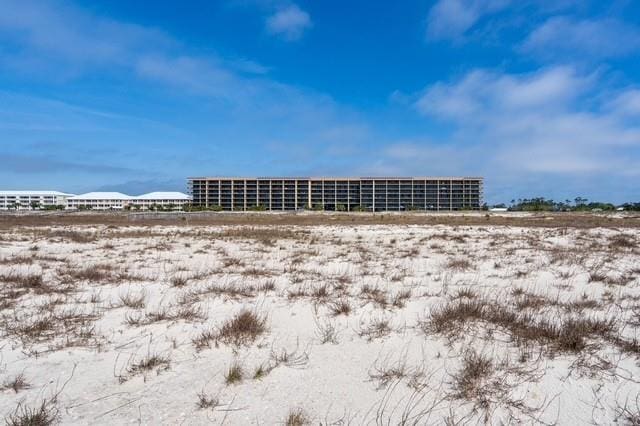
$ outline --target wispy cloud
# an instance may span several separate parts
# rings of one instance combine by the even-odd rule
[[[619,20],[611,18],[577,20],[570,17],[561,16],[550,18],[532,32],[522,44],[522,48],[525,52],[534,54],[544,59],[564,59],[562,58],[584,56],[597,59],[617,57],[631,54],[640,50],[640,28],[625,23]]]
[[[294,4],[289,4],[280,8],[267,18],[265,25],[268,32],[275,35],[279,36],[288,41],[295,41],[300,39],[303,35],[305,31],[312,27],[312,22],[308,13],[304,11]]]
[[[6,154],[2,156],[5,163],[3,172],[9,172],[21,174],[46,174],[62,172],[77,172],[101,175],[113,175],[133,172],[137,171],[124,167],[113,166],[96,163],[85,163],[62,160],[54,158],[37,155],[22,155]]]
[[[640,146],[640,126],[630,125],[617,113],[610,110],[602,99],[602,90],[595,84],[597,76],[580,74],[568,67],[553,67],[528,74],[501,74],[480,70],[472,71],[456,81],[431,85],[419,97],[415,104],[418,111],[426,116],[443,120],[453,126],[453,139],[463,144],[483,146],[485,161],[488,166],[511,172],[549,173],[569,175],[577,173],[599,173],[622,174],[633,173],[635,157]],[[622,90],[620,99],[625,99],[631,92]]]
[[[30,64],[41,65],[49,63],[61,63],[78,68],[89,66],[98,66],[108,64],[125,66],[137,52],[147,50],[149,45],[159,48],[172,46],[173,41],[159,30],[90,15],[65,3],[54,2],[3,0],[0,18],[0,36],[10,42],[30,49],[33,54],[25,50],[4,58],[4,62],[11,65]]]
[[[495,13],[505,8],[510,4],[511,0],[438,0],[436,4],[430,9],[427,21],[427,38],[434,40],[449,39],[454,40],[459,39],[479,21],[482,17],[492,13]]]

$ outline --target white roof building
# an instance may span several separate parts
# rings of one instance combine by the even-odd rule
[[[104,210],[120,210],[125,208],[133,197],[117,192],[91,192],[79,195],[67,199],[67,209],[81,209]]]
[[[0,196],[73,196],[76,194],[65,193],[58,191],[51,191],[45,190],[41,191],[33,190],[26,190],[22,191],[18,190],[0,190]]]
[[[164,199],[171,200],[182,200],[187,201],[191,198],[186,194],[178,192],[153,192],[134,197],[137,200],[160,200]]]
[[[122,193],[116,192],[90,192],[83,194],[74,196],[69,199],[74,200],[128,200],[134,198],[130,196]]]
[[[133,208],[139,210],[145,210],[154,207],[177,209],[182,209],[184,205],[190,203],[191,198],[186,194],[178,192],[154,192],[137,196],[132,196],[117,192],[91,192],[69,198],[67,204],[67,209],[117,210]]]
[[[134,209],[146,210],[152,208],[160,208],[164,209],[181,210],[185,204],[189,204],[191,202],[191,198],[186,194],[178,192],[150,192],[152,193],[143,194],[139,196],[133,197],[131,204]]]
[[[60,208],[66,206],[66,200],[74,195],[57,191],[42,190],[44,191],[32,190],[19,191],[13,190],[0,191],[0,210],[7,210],[11,209],[22,210],[43,209]]]

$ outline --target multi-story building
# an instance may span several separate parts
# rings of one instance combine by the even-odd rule
[[[139,196],[133,197],[129,204],[131,206],[135,209],[146,210],[159,208],[167,210],[180,210],[184,209],[184,206],[190,204],[191,198],[186,194],[178,192],[151,192],[153,193],[144,194]]]
[[[0,210],[28,210],[54,208],[63,208],[66,204],[68,198],[75,195],[56,191],[0,191]]]
[[[125,208],[131,201],[133,197],[117,192],[92,192],[70,197],[67,201],[67,209],[80,209],[103,210],[120,210]]]
[[[348,178],[326,177],[319,178],[311,177],[195,177],[188,180],[193,207],[214,208],[230,211],[241,211],[254,209],[277,210],[291,210],[308,209],[350,211],[392,211],[415,210],[447,211],[460,210],[479,210],[482,204],[483,179],[479,177],[364,177]]]
[[[179,210],[183,209],[185,205],[190,203],[190,197],[185,194],[177,192],[154,192],[137,196],[132,196],[117,192],[93,192],[71,197],[67,200],[67,209],[113,210],[132,209],[138,210],[161,209]]]

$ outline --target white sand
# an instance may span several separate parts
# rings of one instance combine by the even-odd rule
[[[35,408],[44,400],[57,409],[62,424],[284,424],[290,411],[301,407],[312,424],[396,424],[404,418],[409,424],[444,424],[446,420],[472,423],[509,423],[608,424],[625,421],[624,407],[637,416],[640,373],[637,354],[623,351],[612,342],[594,338],[579,352],[554,351],[544,344],[533,342],[525,350],[512,341],[509,331],[483,324],[471,325],[458,337],[423,331],[419,326],[436,307],[455,302],[459,289],[471,289],[480,296],[506,304],[516,301],[515,287],[558,303],[530,309],[537,317],[551,320],[562,315],[614,319],[620,337],[632,342],[640,319],[640,251],[638,230],[417,226],[289,227],[300,236],[273,240],[273,244],[239,236],[221,238],[222,227],[138,228],[77,227],[67,230],[100,235],[95,241],[80,244],[41,227],[0,233],[0,276],[42,275],[44,284],[60,290],[68,280],[73,289],[63,294],[30,290],[10,303],[6,292],[21,285],[0,280],[7,305],[0,313],[0,384],[22,373],[30,386],[16,393],[12,389],[0,390],[0,414],[10,416],[18,405]],[[192,342],[202,330],[215,329],[245,306],[267,316],[267,331],[249,345],[218,344],[198,351]],[[456,393],[456,382],[463,358],[471,349],[491,360],[491,373],[480,379],[476,396],[465,398]],[[98,263],[130,275],[102,282],[64,278],[67,270],[79,270]],[[205,314],[206,319],[169,319],[136,326],[126,322],[163,309],[173,315],[182,306],[192,306]],[[16,332],[16,324],[27,324],[46,317],[57,327],[51,334],[34,340]],[[203,291],[208,286],[258,287],[273,283],[276,289],[240,296]],[[165,357],[169,363],[138,374],[129,371],[132,365],[150,354]],[[72,330],[61,327],[63,312],[88,313],[87,323]],[[288,353],[290,358],[259,379],[251,377],[258,365],[274,366],[273,353]],[[225,373],[234,360],[242,364],[246,378],[239,383],[226,385]],[[379,289],[389,303],[385,307],[361,295],[362,286]],[[138,310],[121,305],[123,296],[145,294],[145,307]],[[349,301],[351,314],[333,316],[329,307],[337,300]],[[636,247],[610,248],[610,237],[623,233]],[[220,400],[216,408],[198,408],[198,393]],[[568,302],[593,299],[596,305],[568,312]],[[379,336],[365,333],[379,319],[390,327]],[[320,328],[335,327],[335,342],[322,343]],[[394,369],[403,373],[385,383],[378,375]],[[410,291],[410,297],[393,307],[392,299],[403,291]],[[313,297],[310,293],[326,284],[329,297]],[[468,269],[456,269],[451,260],[469,259]],[[177,288],[170,283],[177,277],[186,278],[186,286]],[[588,281],[596,270],[605,275],[604,281]],[[16,264],[15,258],[35,258],[31,264]],[[81,328],[93,329],[93,335],[78,335]],[[190,294],[194,300],[180,305],[180,298]],[[289,297],[299,289],[309,295]],[[41,306],[52,303],[51,312]]]

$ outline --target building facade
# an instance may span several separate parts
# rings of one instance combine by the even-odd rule
[[[75,195],[56,191],[0,191],[0,210],[31,210],[55,208],[64,208],[69,198]]]
[[[379,177],[335,178],[289,177],[267,178],[195,177],[188,180],[189,189],[194,207],[215,208],[227,211],[243,211],[255,209],[274,210],[294,210],[307,209],[345,211],[389,211],[422,210],[436,211],[477,210],[481,208],[483,191],[483,179],[478,177]]]
[[[67,209],[73,210],[77,209],[100,210],[122,210],[127,206],[133,197],[117,192],[92,192],[71,197],[67,201]]]
[[[129,205],[134,209],[138,210],[150,210],[159,208],[167,210],[183,210],[186,205],[190,204],[191,198],[186,194],[178,192],[151,192],[153,193],[144,194],[139,196],[133,197]]]
[[[182,210],[186,204],[190,204],[190,197],[186,194],[175,192],[156,192],[145,194],[138,196],[132,196],[117,192],[93,192],[68,198],[66,208],[70,210],[84,209],[91,210],[126,210],[124,209],[143,210],[159,209],[166,210]]]

